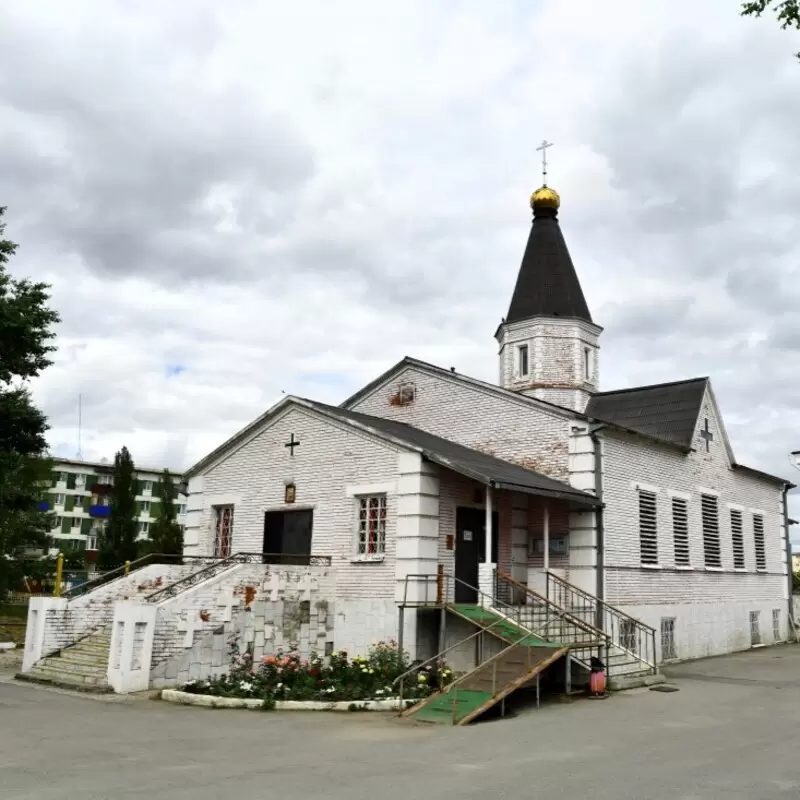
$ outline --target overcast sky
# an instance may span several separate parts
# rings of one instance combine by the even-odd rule
[[[496,379],[495,329],[508,304],[530,225],[529,194],[540,182],[537,142],[550,139],[550,182],[563,195],[560,219],[595,320],[602,325],[602,389],[710,375],[739,461],[792,478],[786,453],[800,447],[800,305],[798,215],[800,204],[800,64],[792,56],[800,42],[770,19],[739,19],[736,0],[446,2],[156,2],[149,0],[41,0],[0,5],[0,205],[7,205],[7,235],[21,245],[11,270],[53,283],[53,303],[61,314],[56,362],[35,385],[36,398],[50,417],[53,453],[76,456],[78,395],[83,394],[83,456],[110,458],[125,443],[140,464],[185,468],[288,392],[336,403],[406,354],[489,380]]]

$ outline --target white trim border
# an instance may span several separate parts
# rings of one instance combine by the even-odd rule
[[[276,711],[350,711],[353,706],[360,711],[396,711],[405,708],[409,700],[402,701],[398,697],[380,700],[361,700],[328,702],[320,701],[277,701],[275,707]],[[263,708],[263,700],[254,698],[235,698],[196,694],[169,689],[162,689],[160,699],[172,703],[212,708],[242,708],[259,710]]]

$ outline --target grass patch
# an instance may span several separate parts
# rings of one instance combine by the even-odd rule
[[[26,620],[28,612],[28,604],[20,604],[0,603],[0,620],[7,618],[17,620],[19,619]]]

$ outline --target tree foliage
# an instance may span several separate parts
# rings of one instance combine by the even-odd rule
[[[800,0],[753,0],[743,3],[741,12],[742,16],[760,17],[768,8],[772,8],[779,22],[782,29],[793,28],[800,30]],[[800,53],[795,54],[800,60]]]
[[[175,500],[177,496],[177,488],[168,469],[165,469],[156,487],[156,494],[159,500],[156,520],[150,526],[148,547],[149,551],[155,553],[181,555],[183,550],[183,536],[180,525],[176,521],[177,511],[175,505]]]
[[[50,354],[54,351],[52,326],[59,321],[58,313],[48,307],[49,289],[47,284],[11,277],[7,265],[18,246],[4,237],[5,225],[2,220],[6,209],[0,206],[0,597],[8,590],[13,576],[21,571],[19,562],[27,548],[41,546],[52,526],[52,516],[38,509],[37,505],[49,480],[51,465],[47,459],[45,434],[48,428],[45,416],[34,405],[26,382],[51,364]]]
[[[123,565],[127,561],[131,561],[137,558],[137,537],[136,504],[135,497],[137,493],[134,462],[127,447],[123,446],[115,456],[113,472],[113,485],[110,497],[110,513],[108,521],[99,542],[97,560],[98,568],[102,570],[110,570]]]

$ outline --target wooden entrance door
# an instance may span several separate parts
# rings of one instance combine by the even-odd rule
[[[478,563],[485,561],[485,510],[480,508],[470,508],[458,507],[456,514],[455,585],[455,601],[463,603],[478,603]],[[498,536],[498,515],[495,511],[492,516],[492,561],[497,564]]]
[[[281,563],[306,563],[307,558],[311,553],[313,518],[313,511],[309,509],[301,510],[265,512],[264,536],[263,551],[265,564],[275,560]],[[272,556],[282,556],[279,558],[269,558]],[[298,557],[293,560],[292,556]]]

